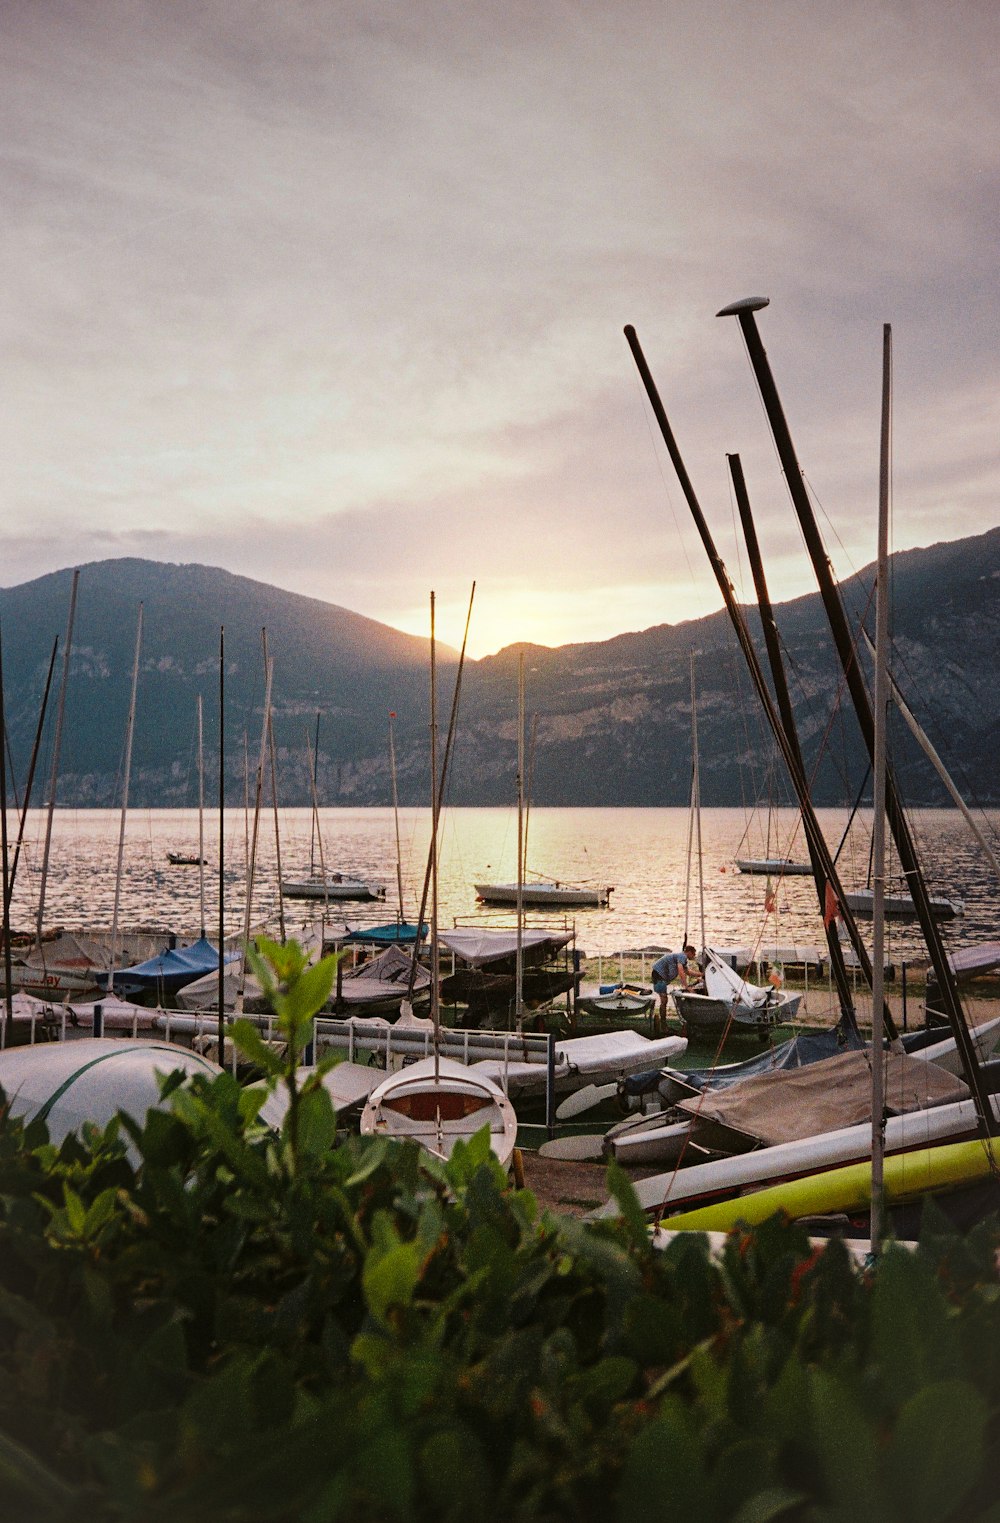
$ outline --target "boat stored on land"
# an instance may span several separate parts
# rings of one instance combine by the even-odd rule
[[[710,1032],[747,1029],[755,1032],[763,1038],[771,1027],[792,1020],[798,1012],[802,994],[785,992],[772,985],[765,988],[750,983],[711,948],[706,948],[705,993],[678,990],[673,993],[673,1002],[679,1018],[692,1030]]]
[[[447,1159],[458,1141],[468,1142],[482,1127],[489,1127],[491,1149],[503,1166],[510,1162],[516,1141],[517,1120],[512,1104],[497,1083],[486,1076],[451,1059],[435,1055],[404,1068],[384,1079],[371,1093],[361,1114],[360,1134],[416,1141],[428,1152]]]

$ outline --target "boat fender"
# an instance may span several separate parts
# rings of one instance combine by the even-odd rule
[[[514,1147],[511,1160],[513,1176],[516,1188],[520,1190],[525,1188],[525,1178],[523,1160],[523,1156],[520,1148]]]

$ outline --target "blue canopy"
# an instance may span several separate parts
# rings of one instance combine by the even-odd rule
[[[158,990],[175,992],[187,984],[219,967],[219,955],[216,947],[203,937],[189,946],[170,949],[135,966],[115,971],[114,986],[118,993]],[[239,954],[231,953],[224,958],[227,963],[234,961]]]
[[[410,944],[426,938],[430,927],[425,923],[419,927],[414,923],[400,922],[360,928],[349,931],[343,940],[348,943],[358,943],[375,944],[381,946],[396,944]]]

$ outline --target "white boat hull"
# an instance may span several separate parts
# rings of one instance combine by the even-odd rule
[[[360,1119],[360,1133],[414,1141],[436,1157],[448,1158],[458,1141],[467,1141],[484,1127],[489,1127],[491,1149],[504,1167],[510,1163],[516,1141],[517,1119],[512,1105],[497,1083],[451,1059],[430,1057],[388,1076],[369,1096]]]
[[[569,908],[604,907],[608,905],[612,887],[590,888],[555,883],[534,883],[521,885],[520,900],[525,907],[565,907]],[[518,904],[519,893],[517,884],[494,884],[476,883],[474,887],[478,899],[483,903],[510,906]]]
[[[286,880],[281,883],[282,897],[292,899],[327,901],[372,901],[385,899],[385,887],[347,878],[329,878],[325,879]]]

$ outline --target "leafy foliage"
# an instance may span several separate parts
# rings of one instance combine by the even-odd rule
[[[623,1209],[621,1220],[586,1223],[539,1211],[531,1193],[512,1189],[481,1134],[444,1165],[411,1145],[355,1137],[331,1146],[336,1121],[321,1081],[299,1087],[279,1137],[259,1124],[256,1099],[226,1074],[173,1089],[169,1108],[54,1147],[7,1116],[0,1124],[0,1500],[3,1516],[17,1519],[209,1523],[486,1519],[660,1520],[945,1523],[1000,1517],[990,1457],[1000,1413],[998,1231],[995,1222],[958,1241],[932,1220],[917,1254],[891,1247],[875,1271],[861,1271],[838,1242],[816,1253],[803,1232],[778,1219],[729,1240],[716,1260],[703,1237],[687,1234],[654,1252],[620,1170],[609,1180]],[[287,1085],[315,1000],[333,968],[316,973],[296,951],[264,946],[262,967],[291,1049],[282,1067],[269,1049],[249,1054]]]

